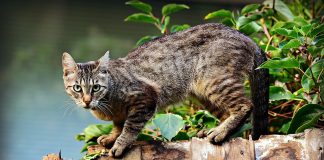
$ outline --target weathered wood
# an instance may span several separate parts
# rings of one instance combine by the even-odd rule
[[[223,160],[227,159],[232,160],[251,160],[255,159],[262,160],[324,160],[324,129],[311,129],[304,132],[305,133],[286,135],[271,135],[261,136],[259,140],[253,141],[251,138],[248,140],[240,138],[234,138],[220,145],[213,145],[206,139],[193,138],[191,141],[163,142],[137,142],[127,151],[122,159],[125,160],[153,160],[151,159],[159,160],[161,159],[166,160],[175,160],[173,159],[182,160]],[[92,146],[88,148],[88,154],[99,152],[104,153],[98,160],[112,160],[113,158],[108,156],[109,149],[96,145],[98,146]],[[45,160],[50,160],[47,156]]]

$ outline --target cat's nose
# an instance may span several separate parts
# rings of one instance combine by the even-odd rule
[[[91,96],[89,95],[84,95],[83,98],[83,102],[88,106],[91,102]]]

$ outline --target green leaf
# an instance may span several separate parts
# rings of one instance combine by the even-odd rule
[[[171,141],[171,139],[177,135],[179,131],[183,128],[184,124],[183,120],[181,116],[169,113],[167,114],[160,114],[156,116],[153,120],[153,124],[158,128],[160,129],[161,133],[161,135],[167,139],[167,140]]]
[[[280,0],[276,0],[275,3],[275,8],[277,16],[281,19],[286,21],[290,21],[293,20],[294,16],[287,5],[283,2]],[[262,4],[266,5],[270,5],[269,6],[271,9],[273,5],[273,0],[267,0]]]
[[[299,67],[299,63],[296,59],[288,57],[287,58],[279,59],[271,59],[261,64],[258,68],[267,68],[271,69],[286,68],[297,68]]]
[[[275,30],[276,34],[277,33],[288,37],[297,38],[298,36],[297,32],[293,30],[289,30],[284,28],[278,28],[276,29]]]
[[[317,83],[320,84],[324,83],[323,81],[324,77],[324,59],[322,59],[315,63],[309,68],[305,71],[305,73],[302,77],[301,82],[302,86],[306,92],[310,92],[315,85],[316,84],[313,79],[313,76],[316,81],[319,80]],[[320,78],[318,77],[321,76]]]
[[[136,0],[131,0],[133,1],[129,1],[124,4],[129,5],[137,9],[146,13],[150,13],[152,10],[152,6],[146,3],[144,3],[140,1]]]
[[[250,22],[240,28],[239,27],[239,31],[240,31],[246,34],[246,35],[250,35],[259,31],[259,29],[260,31],[262,27],[260,25],[253,21],[254,22]]]
[[[313,37],[314,37],[320,33],[322,33],[324,30],[324,24],[322,24],[316,27],[310,32],[310,36]]]
[[[294,17],[293,21],[296,22],[294,23],[300,26],[304,26],[309,24],[310,23],[306,21],[305,18],[301,17]]]
[[[76,140],[80,141],[84,141],[85,139],[85,135],[86,134],[82,133],[75,136],[75,138]]]
[[[188,132],[183,131],[179,131],[181,132],[177,132],[179,133],[174,137],[171,139],[175,141],[180,140],[189,140],[190,138],[187,133]]]
[[[146,134],[140,133],[139,135],[138,133],[137,140],[140,141],[149,141],[154,140],[152,136]]]
[[[164,34],[165,33],[167,28],[170,23],[170,17],[168,16],[166,16],[163,24],[162,27],[161,33]]]
[[[290,121],[286,123],[282,125],[282,126],[279,130],[279,132],[286,134],[287,134],[289,127],[291,123],[291,121]]]
[[[113,127],[113,125],[111,124],[107,125],[95,124],[94,125],[90,125],[84,129],[85,138],[84,141],[87,142],[94,138],[98,137],[102,135],[110,133]]]
[[[243,15],[250,12],[254,11],[260,7],[260,4],[249,4],[251,5],[247,5],[241,10],[241,14]]]
[[[269,93],[269,99],[270,101],[274,101],[286,99],[295,99],[295,95],[292,94],[289,90],[285,90],[284,88],[277,86],[270,86]]]
[[[304,36],[308,35],[308,34],[312,28],[312,25],[310,24],[308,25],[306,25],[302,26],[300,32],[301,30],[301,32]]]
[[[136,46],[139,46],[157,37],[155,36],[145,36],[141,38],[136,42]]]
[[[228,10],[226,10],[222,9],[208,14],[204,17],[205,20],[209,19],[218,18],[232,18],[232,12]]]
[[[167,16],[171,14],[185,9],[189,9],[190,7],[186,5],[182,4],[168,4],[164,6],[163,6],[162,10],[162,14],[163,16]]]
[[[171,28],[171,33],[172,33],[184,30],[191,27],[189,26],[191,25],[185,24],[181,25],[173,25]]]
[[[141,22],[145,23],[149,23],[153,24],[155,23],[159,23],[159,20],[151,15],[146,14],[142,13],[136,13],[131,15],[127,17],[126,17],[125,21]]]
[[[214,116],[209,112],[205,110],[201,110],[197,111],[193,117],[194,122],[196,122],[195,125],[201,124],[199,125],[201,125],[205,128],[210,129],[215,127],[220,121]]]
[[[303,132],[305,129],[313,127],[314,125],[324,113],[324,107],[317,104],[306,104],[297,111],[295,115],[294,115],[288,130],[288,133],[296,133]]]
[[[302,45],[300,41],[296,39],[291,39],[288,43],[283,46],[282,49],[286,49],[297,48]]]

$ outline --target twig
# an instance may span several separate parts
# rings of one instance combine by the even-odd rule
[[[284,115],[284,114],[277,113],[272,111],[268,111],[269,114],[275,117],[280,116],[278,117],[288,118],[292,118],[292,117]]]
[[[283,107],[289,106],[291,102],[294,102],[294,100],[290,100],[286,102],[272,108],[271,109],[273,110]]]
[[[267,26],[266,26],[263,18],[261,19],[260,20],[261,24],[263,28],[263,30],[269,41],[271,40],[271,37],[268,31]]]

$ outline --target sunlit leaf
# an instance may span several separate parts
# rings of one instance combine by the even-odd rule
[[[208,14],[207,14],[204,19],[207,20],[207,19],[220,18],[232,18],[232,12],[228,10],[222,9]]]
[[[278,59],[271,59],[265,62],[258,67],[259,68],[267,68],[271,69],[286,68],[298,68],[299,66],[299,62],[294,58],[286,57],[288,58]]]
[[[171,28],[171,33],[172,33],[184,30],[191,27],[189,26],[191,25],[185,24],[181,25],[173,25]]]
[[[168,5],[163,6],[162,10],[162,14],[163,16],[167,16],[171,14],[185,9],[189,9],[189,6],[182,4],[166,4]]]
[[[146,13],[150,13],[152,10],[152,6],[146,3],[144,3],[140,1],[136,0],[131,0],[133,1],[129,1],[124,4],[129,5],[137,9]]]
[[[254,11],[260,7],[260,4],[249,4],[251,5],[247,5],[241,10],[241,14],[244,14]]]
[[[141,22],[145,23],[149,23],[153,24],[155,23],[159,23],[159,20],[151,15],[146,14],[142,13],[136,13],[131,15],[127,17],[126,17],[125,21]]]
[[[270,86],[269,91],[269,99],[270,101],[274,101],[286,99],[295,99],[297,100],[301,98],[298,98],[294,95],[288,90],[284,89],[283,87],[275,86]]]
[[[136,46],[139,46],[157,37],[155,36],[145,36],[141,38],[137,41]]]
[[[113,125],[112,124],[106,125],[98,124],[94,124],[96,125],[90,125],[84,129],[85,138],[84,141],[87,142],[92,139],[96,137],[98,137],[102,135],[110,133],[113,127]]]
[[[286,49],[297,48],[302,45],[300,41],[296,39],[293,39],[291,40],[286,44],[282,47],[282,49]]]
[[[246,35],[250,35],[257,32],[261,30],[262,27],[258,24],[256,22],[252,21],[253,22],[250,22],[240,28],[239,27],[239,31],[240,31],[246,34]]]
[[[289,8],[285,3],[280,0],[276,0],[275,3],[275,7],[274,7],[276,11],[277,16],[281,19],[284,20],[289,21],[293,20],[294,16],[290,9]],[[273,4],[273,0],[267,0],[263,2],[265,5],[269,5],[270,8],[272,8]]]

